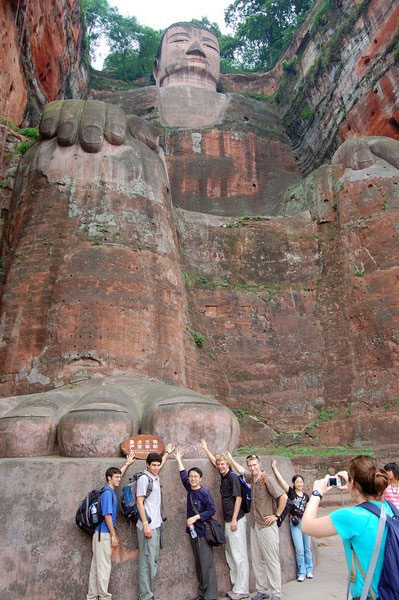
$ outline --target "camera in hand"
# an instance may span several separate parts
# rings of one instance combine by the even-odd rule
[[[300,518],[297,516],[295,515],[291,517],[291,523],[295,526],[299,525],[300,523]]]
[[[328,479],[328,486],[336,486],[340,487],[344,485],[344,483],[340,477],[338,476],[330,476]]]

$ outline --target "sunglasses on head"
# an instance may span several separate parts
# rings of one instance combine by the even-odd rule
[[[259,462],[259,457],[255,454],[251,454],[247,456],[246,459],[246,460],[254,458],[258,460]]]

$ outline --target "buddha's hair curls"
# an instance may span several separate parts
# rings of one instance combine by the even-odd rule
[[[387,473],[377,462],[374,458],[364,455],[359,455],[352,459],[349,464],[348,470],[349,478],[357,484],[361,493],[366,496],[371,496],[376,498],[380,498],[388,485],[389,481]]]

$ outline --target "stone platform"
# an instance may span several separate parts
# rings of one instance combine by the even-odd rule
[[[89,490],[103,485],[105,470],[110,466],[122,466],[124,459],[70,459],[56,456],[52,457],[21,459],[0,459],[0,476],[3,483],[0,527],[2,576],[0,586],[0,600],[76,600],[85,598],[91,557],[91,538],[78,529],[74,522],[77,505]],[[185,528],[186,493],[180,482],[175,459],[168,459],[161,476],[163,488],[164,510],[167,520],[164,526],[164,547],[160,554],[155,598],[162,600],[184,600],[196,595],[196,581],[192,554]],[[129,558],[129,549],[138,548],[135,528],[128,525],[120,513],[118,519],[119,535],[124,549],[119,549],[111,576],[110,589],[116,600],[135,600],[137,596],[137,561]],[[286,521],[280,529],[280,553],[284,583],[295,578],[295,559],[288,526]],[[217,506],[218,518],[221,517],[219,486],[220,476],[207,459],[184,460],[185,467],[200,466],[204,472],[203,485],[211,490]],[[215,554],[220,595],[231,589],[223,548],[217,548]],[[279,458],[278,467],[285,478],[290,480],[293,472],[290,459]],[[122,485],[128,481],[129,474],[144,469],[145,461],[138,461],[126,472]],[[262,462],[269,474],[271,457],[262,457]],[[255,588],[251,573],[251,591]]]

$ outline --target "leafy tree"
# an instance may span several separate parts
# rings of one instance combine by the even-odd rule
[[[247,69],[254,70],[266,70],[271,69],[289,44],[296,30],[313,4],[315,0],[235,0],[225,11],[225,22],[232,27],[237,45],[230,44],[229,52],[233,54],[234,60]]]
[[[144,77],[151,74],[153,65],[162,34],[162,32],[158,32],[147,27],[140,26],[134,37],[133,43],[128,47],[122,49],[119,43],[115,48],[106,58],[104,62],[104,70],[110,71],[123,79],[132,80],[140,77]]]
[[[106,34],[107,39],[110,47],[111,53],[120,55],[120,59],[122,68],[122,75],[125,79],[127,76],[127,61],[132,55],[139,53],[139,47],[138,36],[140,32],[140,26],[135,17],[124,17],[118,13],[113,16],[109,23]]]
[[[211,23],[207,17],[203,17],[200,19],[192,19],[191,22],[192,23],[199,26],[200,27],[204,27],[210,31],[219,39],[222,37],[221,31],[217,23],[215,22]]]
[[[242,66],[239,61],[237,61],[234,55],[242,46],[242,41],[236,37],[222,34],[218,24],[215,22],[210,22],[207,17],[203,17],[200,19],[192,19],[191,22],[201,27],[204,27],[210,31],[219,39],[221,60],[221,72],[233,72],[242,70]]]
[[[117,12],[117,9],[110,7],[107,0],[83,0],[82,5],[86,27],[86,41],[90,57],[94,58],[99,42],[101,37],[105,35],[108,29],[111,20]]]

